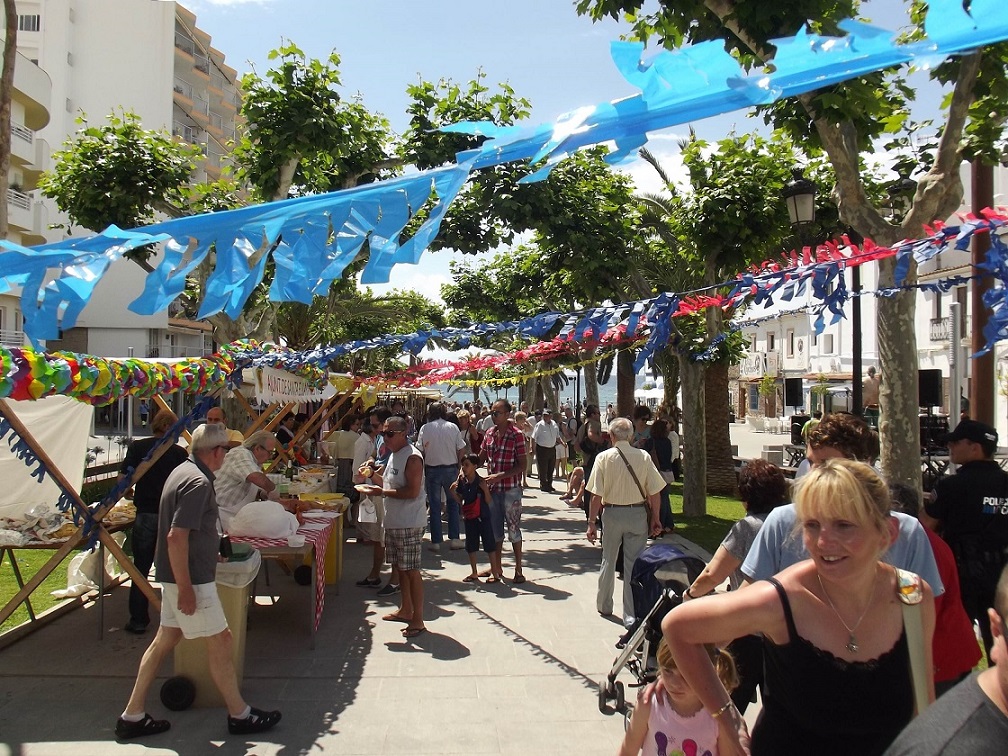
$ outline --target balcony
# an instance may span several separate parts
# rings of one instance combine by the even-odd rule
[[[195,70],[200,72],[208,78],[210,75],[210,65],[209,58],[203,55],[195,55],[193,65]]]
[[[194,346],[190,346],[157,344],[148,344],[146,351],[146,358],[151,359],[184,358],[198,358],[207,356],[213,353],[212,349]]]
[[[0,345],[7,347],[21,347],[26,345],[25,335],[22,330],[6,329],[0,329]]]
[[[21,125],[14,123],[11,128],[11,156],[17,163],[24,164],[31,163],[35,157],[35,149],[33,144],[34,138],[34,132]]]
[[[193,97],[193,89],[190,83],[176,77],[173,81],[173,92],[186,100],[192,101]]]
[[[174,42],[175,48],[192,57],[195,57],[196,47],[194,41],[190,38],[182,33],[176,32],[174,36]]]
[[[17,188],[12,187],[7,190],[7,202],[11,207],[18,208],[23,210],[30,211],[32,206],[32,200],[30,195]]]
[[[950,332],[950,317],[944,317],[942,318],[932,318],[930,321],[930,341],[935,342],[948,341]]]
[[[189,143],[197,143],[199,134],[199,130],[191,126],[189,126],[178,121],[174,121],[172,125],[172,135],[178,137]]]

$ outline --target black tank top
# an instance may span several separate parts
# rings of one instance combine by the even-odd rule
[[[868,662],[848,662],[816,647],[797,634],[788,596],[776,578],[770,578],[781,599],[788,631],[788,643],[778,645],[764,637],[765,685],[763,707],[752,733],[752,756],[806,755],[869,756],[883,753],[913,716],[913,694],[905,630],[891,650]]]

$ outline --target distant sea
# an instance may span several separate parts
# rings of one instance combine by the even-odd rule
[[[492,401],[498,398],[505,398],[515,403],[519,394],[516,387],[496,391],[492,389],[480,389],[481,401]],[[608,403],[616,404],[616,383],[615,376],[611,376],[608,383],[599,386],[599,395],[600,407],[604,410]],[[575,395],[575,384],[573,381],[560,391],[560,403],[569,403],[573,406]],[[463,402],[472,399],[472,388],[464,388],[457,391],[449,397],[456,401]],[[447,397],[452,387],[445,384],[439,384],[431,387],[441,391]],[[641,388],[644,379],[638,377],[637,388]],[[584,389],[582,385],[581,399],[584,399]]]

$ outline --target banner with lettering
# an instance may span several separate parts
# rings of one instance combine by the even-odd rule
[[[306,378],[278,369],[266,367],[243,370],[243,384],[242,391],[248,396],[264,404],[318,401],[328,399],[337,393],[336,388],[327,384],[320,388],[314,387]]]

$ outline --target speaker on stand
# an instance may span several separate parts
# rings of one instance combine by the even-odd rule
[[[796,409],[800,408],[804,406],[803,388],[803,378],[784,378],[785,399],[784,404],[788,407]]]

